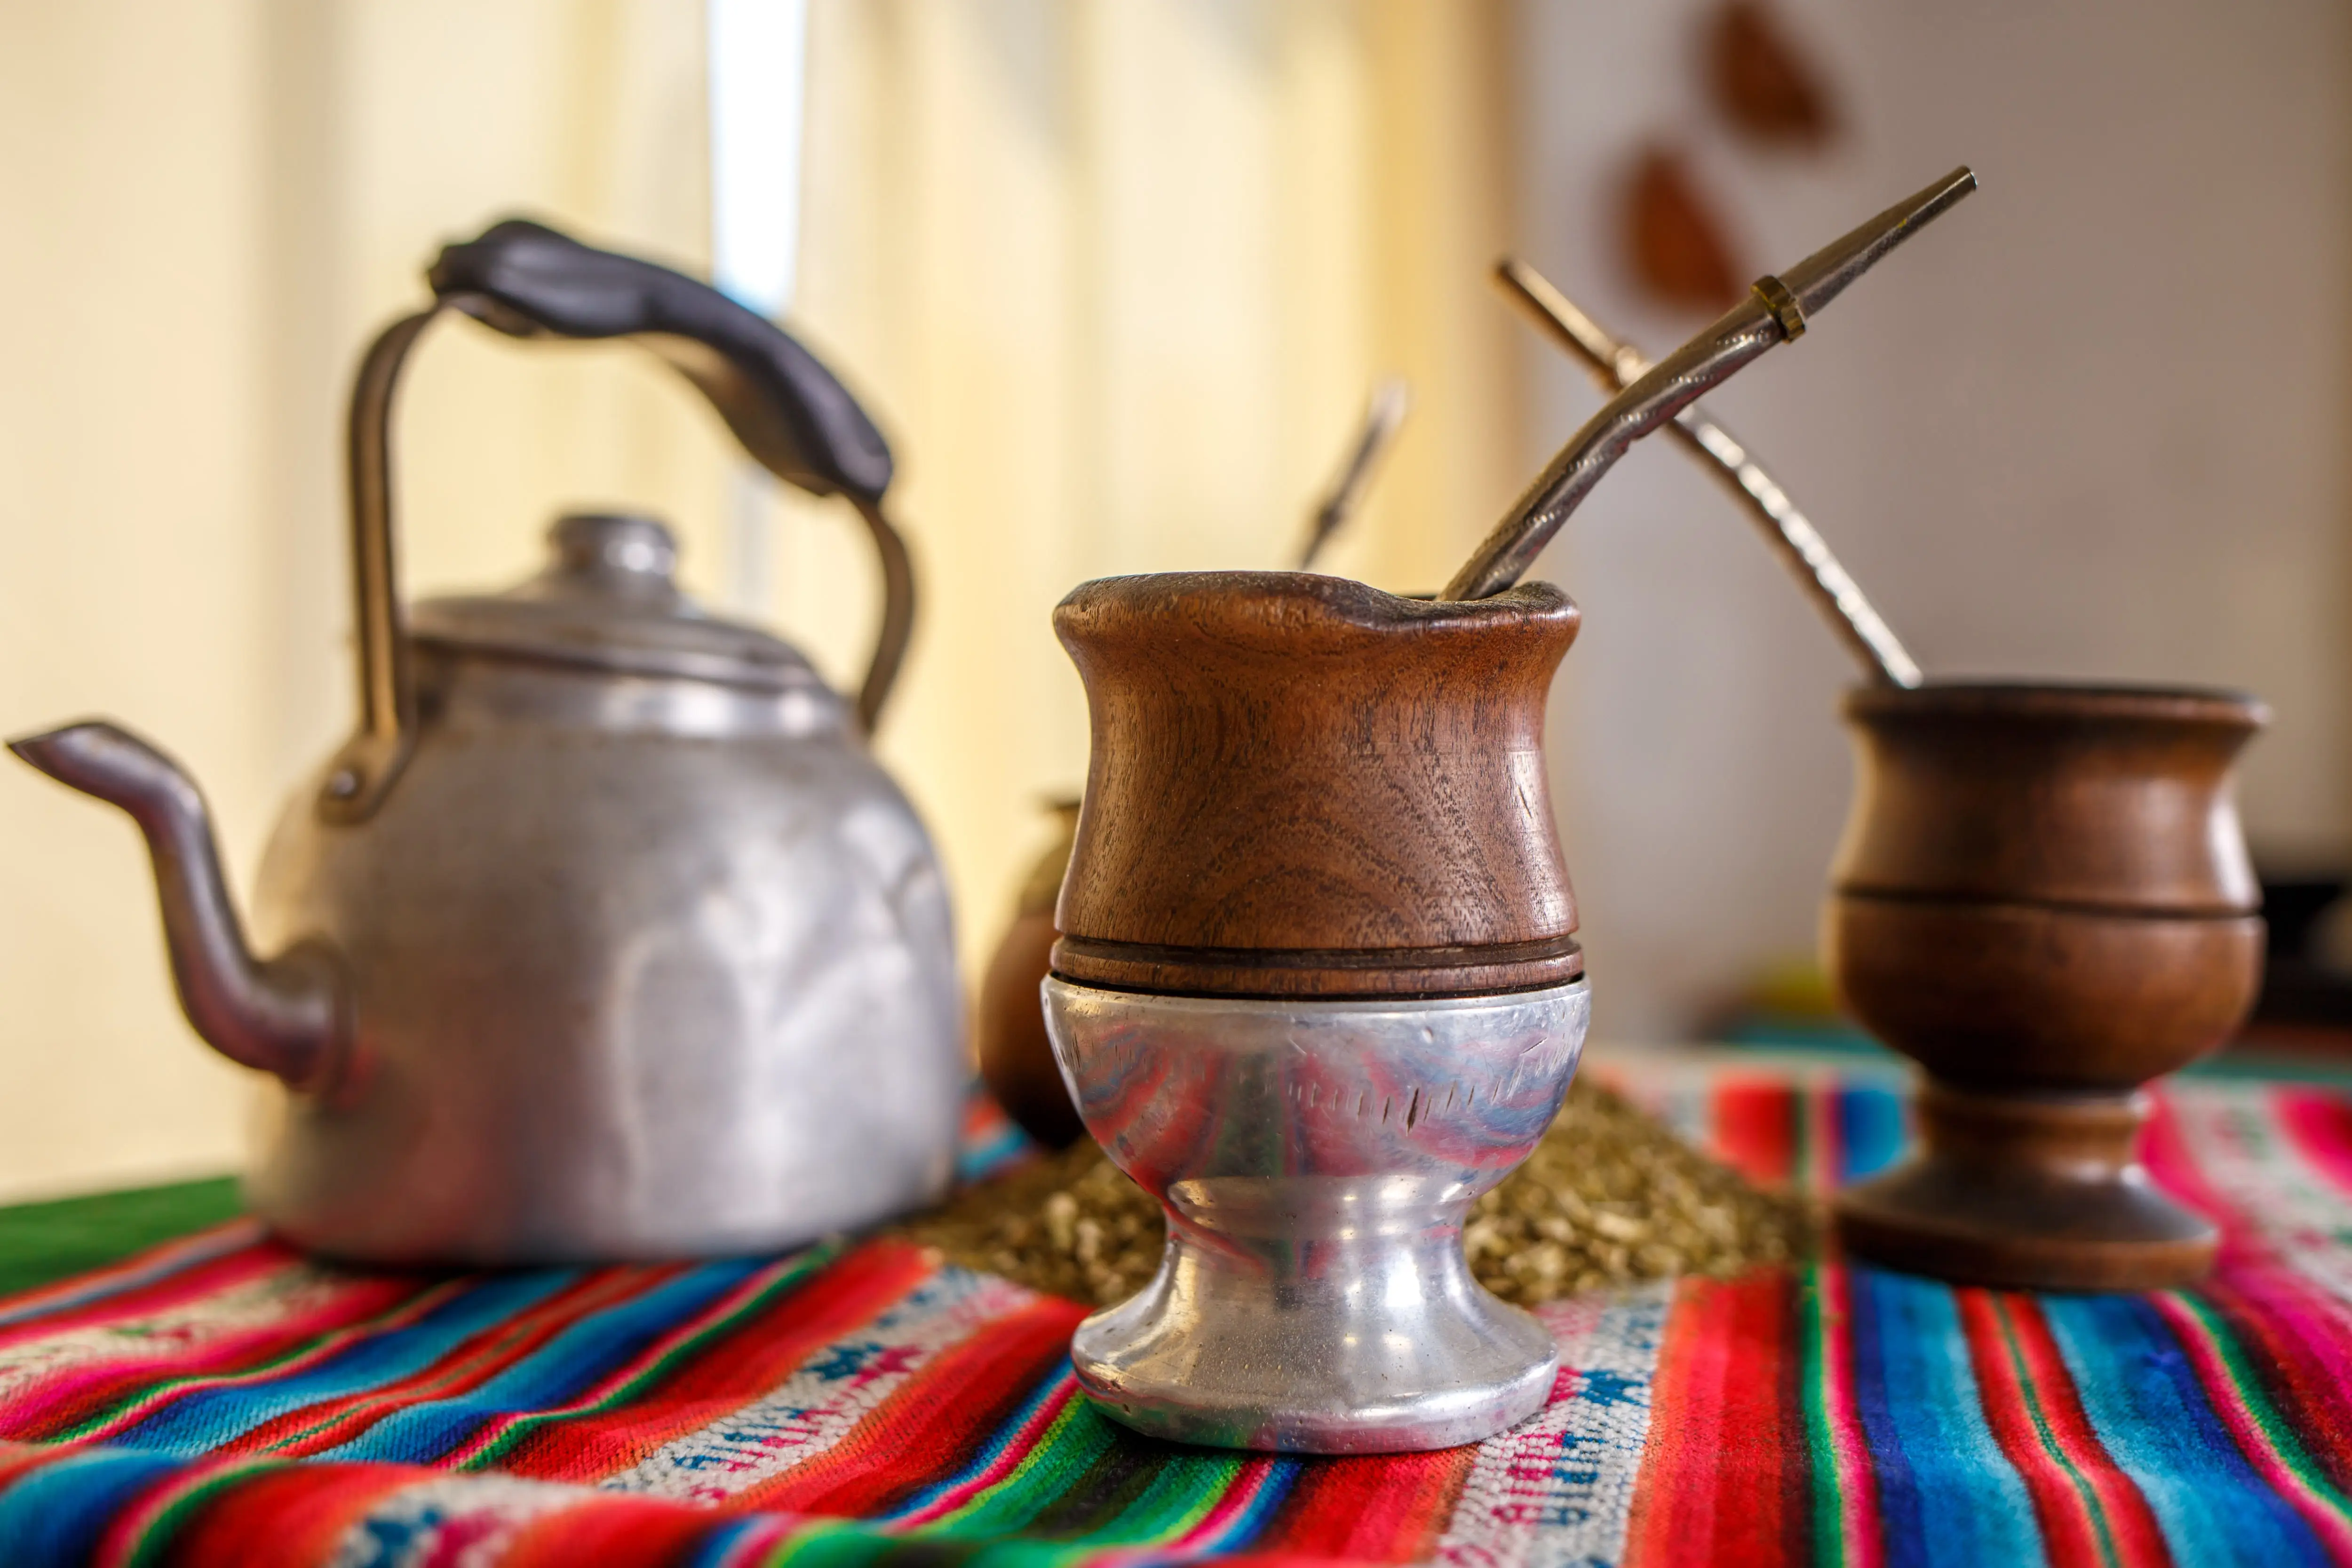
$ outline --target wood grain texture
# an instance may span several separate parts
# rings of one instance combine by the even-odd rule
[[[2267,717],[2255,700],[2233,694],[2019,684],[1875,688],[1849,693],[1844,713],[1855,735],[1858,783],[1823,923],[1825,962],[1843,1002],[1868,1029],[1927,1068],[1917,1151],[1904,1164],[1841,1195],[1838,1213],[1848,1246],[1883,1262],[1966,1282],[2050,1289],[2151,1289],[2185,1283],[2210,1266],[2212,1229],[2148,1185],[2134,1150],[2146,1110],[2139,1086],[2219,1047],[2242,1020],[2259,990],[2264,931],[2231,787],[2235,756]]]
[[[2229,783],[2236,754],[2269,717],[2262,703],[2242,695],[2126,688],[1937,683],[1911,689],[1878,686],[1849,691],[1843,708],[1858,750],[1858,795],[1832,875],[1839,891],[2042,902],[2137,912],[2241,915],[2257,910],[2261,900]]]
[[[1055,972],[1080,984],[1196,994],[1321,996],[1464,994],[1559,984],[1581,973],[1574,899],[1553,824],[1541,740],[1549,682],[1577,631],[1578,611],[1556,587],[1532,583],[1484,601],[1443,604],[1399,598],[1351,581],[1297,573],[1203,573],[1109,579],[1081,585],[1055,611],[1055,628],[1087,684],[1093,731],[1088,782],[1070,869],[1058,903]]]
[[[1824,919],[1824,954],[1845,1006],[1863,1026],[1949,1082],[2053,1089],[2127,1089],[2189,1064],[2223,1044],[2249,1012],[2261,984],[2264,923],[2253,915],[2210,917],[2132,916],[2019,903],[1933,901],[1833,895]]]

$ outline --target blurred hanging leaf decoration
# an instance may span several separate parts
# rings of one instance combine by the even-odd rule
[[[1627,267],[1644,292],[1659,304],[1680,310],[1714,313],[1727,309],[1744,294],[1746,274],[1735,262],[1712,205],[1701,193],[1680,153],[1654,143],[1640,152],[1625,186],[1622,232]]]
[[[1711,107],[1739,136],[1755,145],[1816,153],[1837,135],[1840,121],[1822,74],[1808,60],[1767,0],[1724,0],[1701,26],[1703,87]],[[1735,256],[1717,206],[1695,179],[1683,153],[1654,142],[1637,155],[1624,186],[1618,230],[1628,269],[1652,303],[1696,313],[1726,310],[1743,294],[1748,273]]]
[[[1819,150],[1835,136],[1838,120],[1821,74],[1812,68],[1765,0],[1727,0],[1707,24],[1705,41],[1706,87],[1713,105],[1732,126],[1758,143],[1802,151]]]

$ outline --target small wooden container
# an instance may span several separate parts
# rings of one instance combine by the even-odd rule
[[[1060,831],[1032,868],[982,980],[973,1015],[975,1052],[982,1079],[1000,1106],[1041,1146],[1059,1150],[1084,1136],[1084,1128],[1055,1059],[1039,1002],[1040,985],[1050,971],[1050,951],[1057,936],[1053,914],[1069,859],[1079,805],[1074,800],[1052,803]]]
[[[1077,588],[1055,610],[1055,627],[1087,683],[1093,737],[1089,775],[1070,868],[1057,906],[1053,973],[1081,984],[1168,994],[1330,999],[1469,995],[1562,984],[1582,973],[1575,903],[1553,825],[1541,740],[1549,683],[1578,629],[1579,612],[1557,587],[1534,583],[1470,604],[1403,599],[1349,580],[1298,573],[1189,573],[1098,580]]]
[[[1934,684],[1913,689],[1876,687],[1849,692],[1843,711],[1855,737],[1859,778],[1823,925],[1827,965],[1847,1005],[1865,1026],[1926,1068],[1917,1155],[1840,1198],[1841,1232],[1855,1252],[1916,1271],[1981,1284],[2064,1289],[2143,1289],[2185,1283],[2209,1268],[2217,1243],[2212,1226],[2154,1190],[2137,1157],[2147,1082],[2218,1047],[2243,1018],[2259,988],[2264,928],[2231,784],[2235,755],[2268,716],[2256,700],[2231,693],[2050,685]]]

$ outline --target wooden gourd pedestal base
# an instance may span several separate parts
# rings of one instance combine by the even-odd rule
[[[1979,1094],[1928,1078],[1916,1101],[1920,1149],[1899,1166],[1840,1195],[1836,1207],[1842,1236],[1856,1254],[1899,1268],[1978,1285],[2091,1291],[2160,1289],[2190,1282],[2210,1268],[2219,1240],[2214,1226],[2153,1189],[2135,1147],[2148,1110],[2146,1091]]]

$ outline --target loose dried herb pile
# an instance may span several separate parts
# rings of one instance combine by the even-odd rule
[[[1801,1200],[1762,1192],[1613,1093],[1580,1079],[1552,1128],[1527,1163],[1474,1206],[1464,1237],[1470,1266],[1481,1283],[1505,1299],[1528,1305],[1587,1289],[1683,1273],[1723,1274],[1801,1257],[1813,1243],[1813,1217]],[[952,1262],[1002,1275],[1040,1290],[1107,1304],[1124,1299],[1148,1282],[1160,1260],[1164,1226],[1158,1205],[1112,1165],[1089,1140],[1066,1152],[962,1192],[947,1205],[902,1227],[901,1234],[940,1251]]]
[[[1525,1164],[1474,1206],[1464,1235],[1472,1271],[1490,1290],[1508,1300],[1528,1305],[1578,1291],[1685,1273],[1728,1275],[1755,1266],[1791,1261],[1811,1250],[1815,1224],[1803,1200],[1759,1189],[1736,1172],[1699,1152],[1661,1123],[1618,1095],[1581,1079],[1572,1086],[1559,1117]]]

